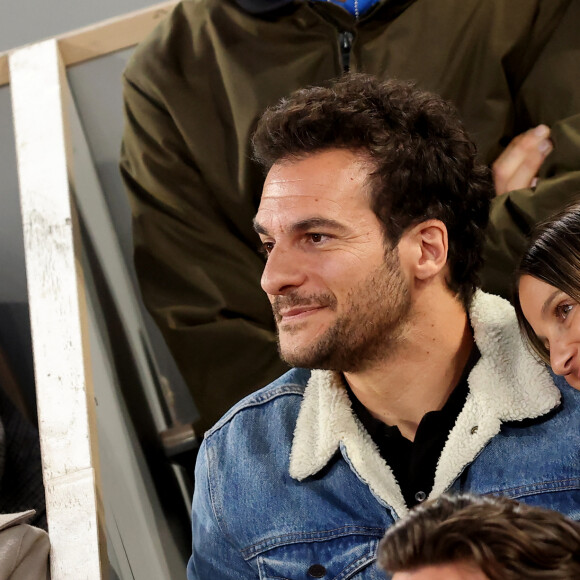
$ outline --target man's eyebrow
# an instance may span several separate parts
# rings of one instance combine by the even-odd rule
[[[562,291],[558,289],[557,289],[549,295],[547,299],[545,301],[542,307],[541,312],[542,317],[546,317],[545,316],[550,305],[552,303],[556,296],[563,292]]]
[[[329,228],[338,232],[345,232],[349,229],[345,225],[338,221],[330,218],[312,217],[296,222],[289,227],[290,233],[298,233],[314,229]],[[253,223],[254,230],[259,234],[264,235],[268,235],[268,230],[254,218]]]
[[[346,232],[348,228],[340,222],[334,219],[318,217],[312,217],[297,222],[292,225],[290,229],[293,232],[301,232],[314,229],[329,228],[335,231]]]
[[[253,227],[256,233],[258,234],[267,235],[267,231],[260,223],[256,221],[256,217],[253,220]]]

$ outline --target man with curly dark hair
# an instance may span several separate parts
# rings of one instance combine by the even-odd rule
[[[187,385],[199,414],[193,426],[199,438],[235,403],[288,370],[276,351],[275,322],[259,281],[264,262],[251,221],[259,205],[264,176],[252,158],[250,140],[262,111],[301,87],[323,84],[347,71],[372,74],[384,80],[391,78],[414,79],[421,89],[433,91],[454,103],[478,148],[479,161],[494,168],[497,197],[492,201],[481,272],[482,290],[511,298],[511,275],[531,226],[577,198],[580,190],[580,75],[575,75],[580,49],[580,2],[572,0],[345,0],[180,0],[173,11],[135,51],[122,77],[126,118],[120,167],[132,208],[134,263],[143,301],[161,331]]]
[[[188,566],[188,580],[214,578],[377,578],[376,547],[385,530],[416,504],[447,491],[502,492],[570,514],[577,514],[580,503],[580,431],[573,419],[580,403],[580,394],[551,376],[521,342],[514,311],[507,301],[478,290],[478,273],[492,190],[489,171],[477,161],[475,148],[451,105],[439,97],[401,81],[379,81],[367,75],[347,75],[330,85],[299,90],[262,115],[253,140],[256,157],[268,173],[254,224],[267,258],[261,282],[276,319],[280,356],[294,368],[272,384],[238,402],[206,435],[198,456],[193,511],[193,553]]]
[[[393,580],[576,580],[580,577],[580,524],[567,518],[560,513],[533,506],[529,506],[504,497],[462,495],[445,495],[414,508],[409,515],[390,527],[379,547],[378,558],[381,566],[393,575]]]
[[[420,222],[435,219],[444,223],[448,234],[447,262],[449,270],[446,280],[466,308],[479,282],[478,274],[482,263],[482,247],[493,191],[487,167],[477,162],[475,146],[457,119],[454,107],[434,94],[417,90],[412,83],[391,81],[378,84],[370,75],[352,74],[329,87],[316,87],[294,93],[291,108],[286,100],[265,112],[253,140],[257,160],[268,172],[278,161],[283,163],[329,149],[338,149],[354,152],[369,168],[367,179],[371,208],[381,222],[386,246],[392,248],[398,244],[404,231]]]

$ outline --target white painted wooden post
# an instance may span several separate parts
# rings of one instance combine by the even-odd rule
[[[50,40],[12,52],[9,61],[23,225],[41,444],[51,551],[51,580],[100,580],[108,576],[106,560],[103,514],[99,494],[100,488],[94,402],[90,366],[83,275],[80,263],[80,241],[73,236],[75,217],[67,124],[68,87],[56,40]]]

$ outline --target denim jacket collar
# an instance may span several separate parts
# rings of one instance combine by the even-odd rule
[[[482,356],[468,377],[470,393],[440,456],[431,496],[436,496],[445,491],[494,436],[499,432],[502,422],[530,419],[544,415],[559,404],[560,392],[554,384],[546,367],[533,356],[522,342],[514,312],[510,304],[501,298],[478,291],[474,297],[469,314],[475,340]],[[305,391],[296,426],[290,458],[290,475],[297,480],[302,480],[319,472],[339,449],[361,480],[365,482],[380,502],[391,507],[400,517],[408,511],[399,487],[390,468],[381,457],[374,443],[355,417],[339,374],[329,371],[314,370]]]

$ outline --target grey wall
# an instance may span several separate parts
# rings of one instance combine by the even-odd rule
[[[18,196],[16,163],[13,128],[12,127],[10,95],[8,89],[5,87],[0,89],[0,237],[0,302],[17,302],[25,300],[26,288],[24,269],[22,235]]]
[[[73,2],[62,0],[1,0],[0,5],[0,53],[8,50],[82,27],[88,26],[100,21],[153,5],[158,3],[150,0],[77,0]],[[17,193],[18,189],[12,126],[9,87],[0,87],[0,270],[2,277],[0,284],[0,302],[19,302],[25,298],[25,281],[22,239]],[[84,102],[84,108],[93,111],[93,117],[98,115],[105,121],[101,123],[102,132],[111,131],[111,137],[119,135],[119,110],[111,115],[112,94],[116,88],[114,84],[106,88],[111,95],[104,101],[90,98]],[[122,67],[121,62],[126,62],[128,52],[113,59],[116,74]],[[97,159],[97,165],[108,162],[103,159]]]
[[[89,26],[102,20],[118,16],[156,4],[159,1],[145,0],[1,0],[0,5],[0,52],[70,31],[82,27]]]
[[[126,50],[68,68],[69,83],[83,124],[97,172],[115,225],[125,260],[133,275],[129,208],[117,169],[117,162],[123,123],[120,76],[132,50]],[[18,186],[9,87],[0,87],[0,341],[0,345],[10,350],[9,356],[20,379],[30,387],[32,372],[26,297],[26,280],[21,220],[18,197]],[[62,0],[0,0],[0,52],[64,33],[159,3],[151,0],[77,0],[73,2]],[[183,421],[190,421],[196,414],[184,384],[162,339],[151,319],[145,314],[148,331],[154,346],[161,371],[169,380],[176,392],[178,408]],[[18,338],[8,345],[11,336]]]

